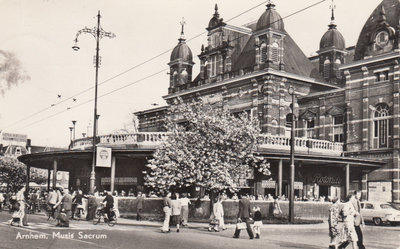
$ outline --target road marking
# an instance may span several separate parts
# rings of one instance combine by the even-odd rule
[[[12,226],[13,228],[22,230],[36,233],[45,235],[52,236],[52,234],[44,232],[40,232],[32,229],[15,226]],[[69,238],[64,238],[66,239],[80,242],[93,245],[98,245],[95,243],[82,240]],[[0,225],[5,227],[9,227],[11,226],[3,223],[0,223]]]

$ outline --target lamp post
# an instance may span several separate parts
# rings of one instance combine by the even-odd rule
[[[73,125],[73,142],[75,139],[75,134],[76,122],[78,122],[74,120],[72,121]]]
[[[74,128],[73,127],[69,127],[70,133],[70,140],[69,149],[71,149],[72,145],[72,132]]]
[[[295,104],[295,92],[293,87],[289,87],[288,91],[292,98],[291,111],[291,118],[292,124],[291,129],[290,150],[290,183],[289,204],[289,223],[294,223],[294,183],[295,167],[294,162],[295,142],[295,132],[294,128],[295,124],[295,116],[294,112]]]
[[[104,37],[113,38],[116,36],[112,32],[108,32],[104,31],[100,25],[100,17],[101,19],[100,11],[98,11],[97,18],[97,26],[91,29],[86,27],[82,29],[77,32],[75,40],[75,45],[71,48],[77,52],[80,48],[77,44],[79,35],[83,33],[89,34],[93,35],[96,40],[96,45],[95,68],[96,68],[95,75],[95,87],[94,110],[94,116],[93,121],[94,119],[93,132],[93,141],[92,139],[93,147],[93,155],[91,172],[90,177],[90,192],[94,194],[95,181],[95,177],[96,155],[96,141],[97,121],[96,123],[97,117],[97,94],[98,80],[99,58],[99,46],[100,40]]]

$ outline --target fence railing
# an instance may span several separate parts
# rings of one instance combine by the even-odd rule
[[[104,145],[113,146],[124,145],[134,145],[139,147],[142,146],[155,149],[158,146],[167,138],[169,133],[165,132],[137,132],[139,133],[123,134],[118,134],[102,135],[97,137],[96,145]],[[343,152],[343,143],[333,142],[323,140],[313,139],[302,137],[295,137],[295,151],[297,152],[309,154],[327,154],[340,156]],[[265,135],[261,135],[259,138],[259,149],[283,150],[286,151],[290,150],[290,138],[285,136]],[[71,149],[73,150],[89,148],[92,146],[92,136],[75,140],[72,143]]]

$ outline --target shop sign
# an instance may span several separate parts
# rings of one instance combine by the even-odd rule
[[[302,190],[303,188],[303,182],[294,182],[294,189]]]
[[[338,176],[323,176],[319,174],[318,174],[316,175],[315,175],[312,182],[317,184],[319,185],[323,184],[328,185],[340,185],[342,181],[342,179]]]
[[[262,185],[262,189],[263,188],[275,189],[276,187],[276,181],[274,180],[262,180],[261,185]]]
[[[137,185],[138,181],[138,178],[136,177],[116,177],[114,182],[116,186],[117,185]],[[101,185],[110,185],[111,183],[111,178],[109,177],[104,177],[102,178],[101,179]]]

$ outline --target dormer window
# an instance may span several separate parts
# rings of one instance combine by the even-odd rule
[[[389,40],[389,35],[387,31],[380,31],[376,36],[376,43],[379,47],[383,47],[386,46]]]

